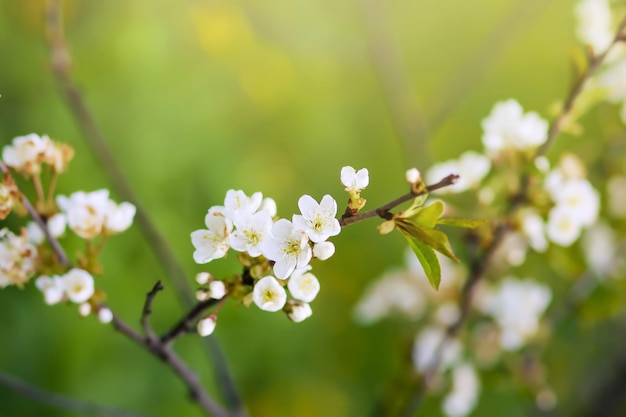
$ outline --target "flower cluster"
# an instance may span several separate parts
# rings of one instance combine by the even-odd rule
[[[254,302],[260,309],[273,312],[283,310],[293,322],[300,322],[312,314],[309,303],[313,301],[320,288],[319,280],[310,272],[310,261],[314,258],[325,260],[334,255],[335,247],[328,239],[339,234],[341,228],[337,218],[337,203],[330,195],[324,195],[319,203],[309,195],[303,195],[297,203],[301,214],[294,214],[291,219],[276,218],[276,203],[270,198],[263,198],[262,193],[256,192],[249,196],[240,190],[228,190],[223,205],[211,207],[205,217],[206,228],[191,232],[191,240],[194,247],[193,260],[200,265],[224,257],[231,248],[238,253],[245,270],[239,281],[225,285],[205,272],[198,275],[198,284],[209,287],[200,289],[197,293],[197,299],[222,298],[228,293],[233,294],[238,293],[241,286],[251,288],[243,302]],[[351,194],[359,192],[368,183],[367,171],[353,172],[351,178],[345,167],[342,171],[342,181],[351,181],[346,186]],[[202,319],[198,326],[199,333],[204,335],[212,333],[216,319],[215,314]],[[292,296],[288,301],[286,287]],[[217,292],[213,286],[222,285]]]
[[[36,272],[37,254],[36,247],[29,242],[28,237],[24,228],[20,235],[16,235],[4,227],[0,232],[0,288],[2,288],[13,285],[22,287]]]
[[[28,135],[14,138],[11,145],[4,146],[2,153],[2,158],[5,164],[17,172],[21,173],[28,177],[39,175],[42,169],[42,164],[49,165],[54,173],[61,173],[66,169],[74,154],[73,148],[66,144],[54,142],[47,135],[41,136],[33,133]]]

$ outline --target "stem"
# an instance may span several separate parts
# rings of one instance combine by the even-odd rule
[[[45,202],[46,202],[41,181],[41,177],[39,173],[33,176],[33,184],[34,184],[38,200],[36,204],[38,207],[42,208],[45,206]]]
[[[417,193],[410,192],[397,198],[392,201],[377,208],[357,214],[353,216],[342,217],[339,221],[342,228],[368,219],[378,217],[385,218],[385,216],[391,209],[416,197],[445,187],[454,184],[460,176],[455,174],[451,174],[446,177],[437,183],[427,186],[425,191]]]
[[[144,305],[143,312],[141,318],[141,323],[144,330],[147,336],[152,342],[158,339],[149,322],[149,318],[152,313],[152,304],[156,296],[160,291],[164,289],[161,281],[157,281],[153,288],[146,295],[146,300]]]
[[[205,311],[218,303],[222,302],[227,298],[226,296],[220,300],[212,299],[206,300],[198,303],[175,325],[164,335],[160,339],[161,343],[165,345],[170,345],[176,338],[185,333],[190,329],[193,322],[200,318],[200,317]]]
[[[63,410],[81,414],[82,415],[94,415],[104,417],[141,417],[140,415],[133,412],[118,409],[97,404],[53,393],[27,383],[15,377],[4,372],[0,372],[0,384],[15,392],[40,403]]]
[[[53,171],[48,188],[48,192],[47,196],[46,203],[52,206],[54,202],[54,194],[58,179],[59,175],[56,171]]]

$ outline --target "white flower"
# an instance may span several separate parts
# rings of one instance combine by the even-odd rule
[[[232,229],[232,225],[231,221],[224,217],[223,213],[218,208],[214,207],[209,210],[205,218],[205,223],[208,229],[197,230],[191,233],[191,239],[195,250],[193,254],[194,261],[200,265],[225,256],[229,248],[229,235]]]
[[[571,180],[567,181],[553,193],[553,198],[558,207],[562,207],[570,212],[571,214],[581,226],[590,226],[595,222],[599,214],[600,202],[598,193],[587,180]]]
[[[529,244],[536,252],[543,252],[548,248],[548,243],[545,234],[545,226],[541,216],[533,210],[526,210],[523,214],[521,226],[522,233],[528,238]]]
[[[550,211],[546,228],[548,238],[553,242],[561,246],[566,247],[574,243],[580,236],[582,229],[582,225],[573,212],[564,206],[556,206]]]
[[[266,237],[270,236],[273,223],[270,213],[263,210],[253,214],[247,213],[239,213],[238,218],[235,222],[235,229],[230,235],[229,240],[231,247],[235,250],[242,252],[246,252],[253,257],[257,257],[261,255],[261,245]]]
[[[16,235],[5,228],[0,231],[0,288],[12,285],[20,286],[27,282],[30,277],[35,273],[37,254],[36,248],[29,242],[25,233],[21,235]]]
[[[438,369],[442,371],[446,369],[459,359],[462,351],[462,347],[458,340],[454,339],[448,337],[444,329],[437,327],[425,327],[416,338],[413,349],[412,357],[414,366],[421,373],[433,371],[433,366],[438,365]]]
[[[46,276],[41,276],[36,279],[35,284],[38,289],[43,293],[44,297],[45,303],[49,305],[57,304],[63,300],[65,288],[64,287],[62,278],[58,276],[54,276],[50,277]]]
[[[5,164],[19,172],[29,175],[38,174],[41,169],[41,163],[45,156],[48,138],[47,136],[41,137],[35,133],[14,138],[11,145],[4,146],[2,153],[2,158]]]
[[[107,204],[107,208],[105,218],[104,229],[105,233],[110,235],[120,233],[128,229],[132,223],[136,212],[136,208],[132,203],[124,202],[118,205],[110,199]]]
[[[296,269],[291,276],[288,282],[288,288],[291,294],[295,299],[309,303],[313,301],[317,295],[320,289],[320,285],[318,279],[312,274],[307,271],[311,269],[309,265],[308,267]]]
[[[109,206],[109,191],[105,189],[92,192],[91,193],[79,192],[73,193],[69,198],[62,195],[57,197],[57,202],[62,211],[67,214],[68,223],[71,230],[81,237],[87,239],[92,239],[101,234],[106,218],[107,213]]]
[[[63,283],[65,290],[65,292],[70,300],[75,303],[82,303],[91,298],[94,293],[94,284],[93,277],[85,270],[74,268],[63,276]]]
[[[467,151],[461,155],[459,159],[446,161],[432,166],[427,173],[427,179],[428,183],[434,183],[439,181],[450,174],[458,174],[460,178],[453,184],[438,191],[444,193],[455,193],[462,192],[474,187],[478,186],[483,179],[489,172],[491,168],[491,162],[486,156],[473,151]]]
[[[613,274],[618,269],[620,261],[617,233],[606,223],[600,223],[590,228],[584,236],[582,241],[584,249],[583,253],[590,268],[600,279],[604,279],[608,275]]]
[[[454,368],[452,372],[452,387],[451,391],[444,400],[443,405],[443,410],[447,417],[464,417],[471,413],[477,403],[480,386],[480,382],[473,366],[467,362],[463,362]]]
[[[289,277],[296,267],[301,268],[307,265],[311,259],[312,253],[307,235],[301,230],[296,229],[291,222],[285,219],[280,219],[272,226],[272,236],[264,240],[261,246],[262,253],[266,258],[275,262],[274,267],[274,272],[277,278],[281,279],[285,279]]]
[[[304,231],[314,243],[326,241],[329,237],[340,234],[341,228],[339,221],[335,218],[337,211],[337,202],[329,195],[324,195],[319,205],[310,195],[303,195],[297,203],[302,215],[293,215],[293,226]]]
[[[65,232],[67,224],[66,217],[62,213],[58,213],[47,219],[47,227],[52,237],[57,238],[63,235]],[[26,229],[29,241],[37,245],[41,244],[46,239],[43,231],[36,222],[31,221],[27,225]]]
[[[289,319],[294,322],[298,323],[304,320],[312,315],[312,310],[309,304],[304,302],[290,301],[290,310],[288,314]]]
[[[282,309],[286,302],[287,298],[286,292],[284,289],[273,276],[267,276],[256,282],[253,291],[253,302],[261,309],[267,311],[274,312]]]
[[[216,326],[217,316],[212,314],[200,320],[197,324],[197,331],[200,336],[204,337],[209,335],[213,333]]]
[[[222,298],[226,295],[226,288],[223,281],[215,280],[217,281],[212,281],[209,285],[209,287],[210,297],[214,299],[219,299],[218,300]]]
[[[484,132],[482,139],[483,143],[487,152],[491,156],[495,156],[505,149],[523,150],[537,147],[544,143],[547,138],[548,127],[548,123],[540,117],[537,113],[531,112],[524,114],[521,105],[515,100],[511,99],[496,104],[487,118],[483,120],[481,124]]]
[[[575,6],[575,12],[578,23],[577,30],[577,37],[584,43],[592,47],[595,54],[599,54],[605,51],[609,47],[613,40],[614,36],[612,28],[612,19],[610,6],[607,0],[582,0]]]
[[[321,242],[314,244],[313,251],[313,255],[318,259],[323,261],[328,259],[334,255],[335,251],[335,247],[332,242],[324,241],[326,242]]]
[[[272,218],[277,215],[277,206],[275,200],[271,198],[267,197],[262,200],[262,203],[260,209],[261,210],[268,212],[270,216]]]
[[[106,324],[110,323],[113,319],[113,314],[112,312],[109,308],[103,307],[98,310],[98,319],[102,324]]]
[[[223,209],[224,216],[234,222],[237,221],[237,217],[242,214],[253,214],[260,208],[263,200],[262,193],[256,192],[249,197],[241,190],[231,190],[233,189],[227,191],[224,204],[224,211]]]
[[[342,168],[340,176],[342,184],[346,187],[345,190],[350,193],[356,193],[361,191],[366,188],[369,184],[369,176],[368,171],[365,167],[357,171],[351,166],[346,166]]]
[[[212,279],[212,275],[210,273],[206,272],[201,272],[197,274],[196,274],[195,278],[196,282],[200,285],[204,285],[208,284],[211,280]]]
[[[492,316],[501,329],[500,344],[504,350],[518,350],[525,342],[536,334],[539,328],[539,322],[540,318],[551,301],[551,292],[549,287],[527,280],[523,281],[512,278],[506,278],[501,283],[499,288],[483,299],[483,308],[486,313]]]
[[[416,184],[421,179],[421,175],[420,171],[416,168],[412,168],[408,170],[407,170],[405,174],[405,180],[410,184]]]

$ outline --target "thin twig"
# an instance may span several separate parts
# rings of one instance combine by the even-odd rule
[[[418,193],[410,192],[397,198],[392,201],[374,209],[357,214],[353,216],[345,216],[339,220],[341,227],[345,227],[371,218],[380,217],[385,218],[384,215],[397,206],[426,193],[434,191],[454,184],[460,176],[455,174],[450,174],[437,183],[427,186],[425,191]]]
[[[122,410],[61,395],[47,391],[32,385],[4,372],[0,372],[0,384],[15,392],[40,403],[48,405],[52,407],[85,415],[89,415],[105,417],[141,417],[141,415],[130,411]]]
[[[146,298],[141,318],[141,323],[147,337],[152,341],[156,340],[157,337],[151,326],[149,322],[150,315],[152,314],[152,304],[156,296],[160,291],[164,289],[161,281],[157,281],[153,288],[146,294]]]

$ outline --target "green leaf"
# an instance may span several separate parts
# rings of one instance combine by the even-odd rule
[[[411,217],[414,221],[416,225],[421,226],[425,228],[434,228],[438,222],[438,220],[443,213],[444,209],[444,205],[442,201],[437,201],[432,204],[426,207],[424,207],[413,216]]]
[[[402,212],[401,217],[405,217],[407,218],[412,217],[421,211],[422,209],[423,204],[424,204],[428,197],[428,193],[424,193],[424,194],[417,196],[413,201],[410,207],[406,209],[406,210]]]
[[[471,229],[476,228],[486,223],[486,220],[478,220],[459,218],[442,218],[437,221],[438,225],[439,224],[457,227],[467,228]]]
[[[410,234],[414,237],[418,239],[423,243],[429,246],[453,260],[458,262],[459,260],[454,254],[448,238],[446,234],[436,229],[428,229],[420,227],[417,225],[413,225],[408,229]]]
[[[438,290],[441,279],[441,271],[439,262],[434,250],[430,247],[422,243],[417,239],[405,234],[404,235],[419,261],[422,266],[431,286],[436,290]]]

